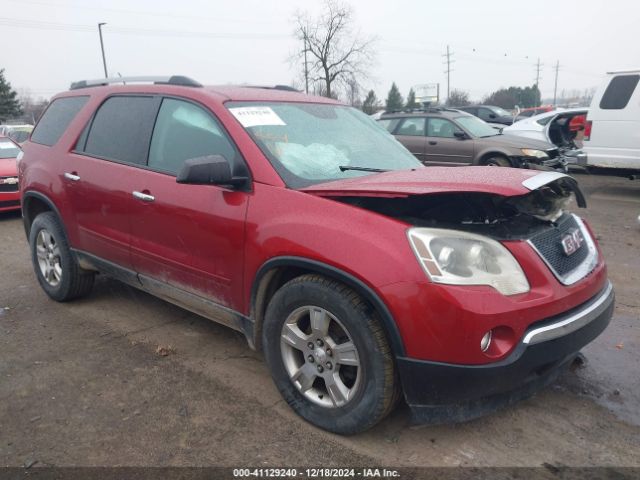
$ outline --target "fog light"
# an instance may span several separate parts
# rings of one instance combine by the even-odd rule
[[[481,351],[485,353],[488,349],[491,343],[492,337],[492,330],[489,330],[482,338],[480,343]]]

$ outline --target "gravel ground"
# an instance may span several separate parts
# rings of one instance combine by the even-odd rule
[[[597,231],[617,293],[617,307],[610,327],[585,350],[586,365],[564,375],[557,383],[524,402],[481,419],[458,425],[410,427],[406,407],[401,407],[373,430],[353,437],[341,437],[321,431],[300,419],[282,402],[259,355],[251,351],[241,335],[101,275],[90,297],[64,305],[50,301],[39,288],[33,274],[20,216],[0,213],[0,267],[5,273],[0,279],[0,466],[304,466],[384,465],[393,466],[522,466],[554,468],[564,466],[640,466],[640,287],[640,224],[640,183],[619,178],[578,175],[590,205],[582,213]],[[158,347],[165,347],[166,357],[157,353]]]

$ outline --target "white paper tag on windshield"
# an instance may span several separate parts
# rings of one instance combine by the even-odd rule
[[[254,107],[242,107],[230,108],[231,112],[240,123],[245,127],[273,125],[287,125],[270,107],[264,106],[256,106]]]
[[[7,141],[8,142],[0,142],[0,149],[12,149],[17,148],[15,144]]]

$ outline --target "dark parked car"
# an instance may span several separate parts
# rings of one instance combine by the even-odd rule
[[[334,432],[350,434],[372,427],[389,413],[402,393],[417,422],[441,422],[466,420],[528,395],[548,384],[609,324],[615,297],[595,236],[581,218],[562,209],[573,194],[582,207],[585,201],[574,179],[561,173],[479,167],[427,168],[362,112],[333,100],[275,88],[237,87],[205,87],[185,77],[145,78],[82,81],[52,100],[25,146],[19,169],[23,217],[37,282],[54,301],[68,301],[90,293],[98,271],[244,333],[251,347],[262,350],[275,384],[290,407],[311,423]]]
[[[541,166],[564,169],[567,161],[560,155],[557,146],[547,142],[520,137],[503,135],[485,122],[467,113],[454,109],[434,108],[416,112],[385,114],[377,121],[392,134],[425,165],[481,165],[515,167],[534,167]]]
[[[515,120],[514,115],[501,107],[486,105],[475,105],[471,106],[457,107],[458,109],[471,114],[491,124],[512,125]]]

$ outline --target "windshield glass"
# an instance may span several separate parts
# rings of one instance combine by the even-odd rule
[[[373,120],[361,112],[353,108],[339,105],[304,103],[264,102],[230,102],[225,105],[242,125],[267,157],[288,186],[298,188],[334,180],[372,174],[372,172],[348,170],[341,171],[340,167],[361,167],[384,170],[402,170],[424,166],[390,134]]]
[[[0,139],[0,159],[15,158],[19,154],[20,150],[13,142],[7,139]]]
[[[500,107],[491,107],[491,109],[496,115],[501,116],[511,116],[511,113],[504,109]]]
[[[499,134],[498,130],[497,130],[482,120],[474,116],[468,115],[460,116],[455,118],[456,121],[474,137],[485,137],[497,135]]]

